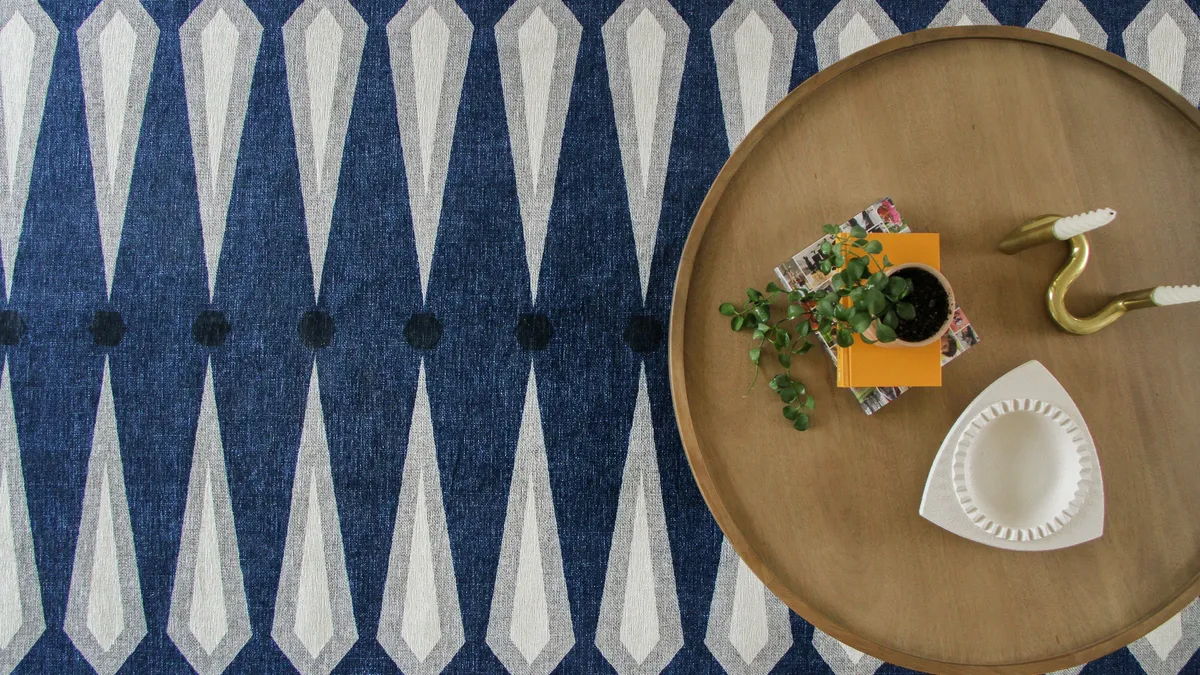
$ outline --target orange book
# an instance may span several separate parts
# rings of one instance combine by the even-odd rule
[[[940,342],[917,348],[893,348],[866,344],[857,337],[855,344],[848,348],[838,348],[838,387],[935,387],[942,385],[941,350]],[[919,262],[940,269],[940,242],[938,233],[914,233],[898,234],[882,233],[869,235],[867,239],[880,241],[889,260],[894,265],[912,262]]]

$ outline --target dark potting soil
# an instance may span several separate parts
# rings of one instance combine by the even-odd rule
[[[949,312],[949,299],[943,287],[935,277],[927,271],[917,268],[909,268],[894,272],[893,276],[910,280],[914,289],[902,300],[913,305],[917,315],[911,320],[901,320],[895,329],[898,339],[908,342],[919,342],[933,336],[943,325]]]

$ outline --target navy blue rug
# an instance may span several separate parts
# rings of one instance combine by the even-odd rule
[[[1196,102],[1200,99],[1200,27],[1195,0],[949,0],[750,0],[669,4],[668,0],[387,1],[139,0],[0,0],[0,236],[5,304],[0,314],[0,672],[110,673],[601,673],[871,673],[896,669],[826,637],[788,611],[742,564],[711,519],[688,470],[673,421],[664,342],[675,267],[693,216],[729,151],[787,90],[846,54],[896,34],[932,26],[996,22],[1055,31],[1129,57]],[[1200,611],[1194,605],[1146,639],[1088,666],[1088,673],[1178,674],[1200,646]]]

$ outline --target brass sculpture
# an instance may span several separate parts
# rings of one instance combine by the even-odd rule
[[[1047,291],[1046,300],[1051,317],[1064,331],[1080,335],[1091,334],[1108,327],[1130,310],[1200,301],[1200,286],[1162,286],[1123,293],[1115,297],[1096,313],[1086,317],[1076,317],[1065,306],[1065,294],[1083,272],[1088,262],[1089,244],[1085,233],[1110,223],[1117,214],[1111,209],[1102,209],[1074,216],[1046,215],[1030,221],[1015,229],[999,245],[1003,253],[1011,255],[1026,249],[1056,241],[1066,241],[1069,247],[1069,255],[1066,262],[1054,278]]]

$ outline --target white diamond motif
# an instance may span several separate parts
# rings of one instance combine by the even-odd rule
[[[857,665],[865,655],[864,653],[848,645],[839,642],[841,647],[851,661]]]
[[[1184,672],[1200,648],[1200,600],[1193,600],[1190,604],[1141,639],[1134,641],[1127,648],[1144,672],[1150,675],[1174,675]],[[1140,27],[1142,45],[1151,24],[1143,21]],[[1153,0],[1147,9],[1161,7],[1161,3]],[[1137,56],[1143,57],[1144,53]]]
[[[440,484],[436,444],[423,360],[419,369],[392,537],[379,624],[376,638],[400,670],[411,675],[436,675],[446,667],[465,642],[457,588]]]
[[[417,105],[416,107],[424,185],[428,188],[432,163],[433,150],[449,48],[450,32],[445,22],[431,5],[413,25],[411,36],[413,72]]]
[[[1187,48],[1187,37],[1171,15],[1168,13],[1163,15],[1148,37],[1149,67],[1150,72],[1177,91],[1182,88]]]
[[[184,81],[197,194],[200,204],[200,217],[209,300],[214,295],[251,88],[262,38],[262,26],[243,0],[203,0],[192,12],[178,31],[184,67]],[[177,630],[185,631],[186,617],[177,617]],[[220,664],[215,662],[197,669],[202,672],[217,668]],[[216,506],[219,520],[224,507]]]
[[[0,649],[7,649],[23,623],[16,549],[8,474],[6,467],[0,469]]]
[[[559,161],[582,27],[561,0],[516,0],[495,25],[495,29],[510,147],[514,167],[531,298],[536,303],[543,256]]]
[[[225,594],[221,577],[221,559],[217,534],[211,473],[206,470],[203,501],[198,539],[192,599],[189,621],[190,630],[207,654],[211,656],[229,630]]]
[[[310,118],[312,126],[315,170],[318,189],[323,189],[325,177],[324,166],[329,138],[335,87],[340,62],[343,31],[327,7],[323,8],[305,32],[305,45],[307,60],[307,75],[309,87]]]
[[[819,629],[814,629],[813,633],[812,644],[820,657],[835,675],[873,675],[878,669],[884,665],[882,661],[842,642],[825,633]],[[1071,675],[1071,673],[1061,672],[1057,675]]]
[[[621,618],[620,639],[636,662],[642,664],[660,640],[657,603],[644,482],[639,482],[629,557],[629,568],[626,580],[625,595]]]
[[[150,16],[137,0],[103,0],[76,31],[78,44],[92,173],[99,221],[99,231],[107,297],[111,296],[145,106],[160,33]]]
[[[900,34],[896,25],[876,0],[840,0],[818,26],[813,35],[817,50],[818,65],[822,69],[880,41]],[[954,13],[955,17],[968,11],[978,10],[971,3],[979,0],[950,0],[950,3],[957,3],[962,7]],[[946,7],[934,20],[936,21],[947,11]],[[947,20],[941,25],[947,25],[951,22]]]
[[[45,623],[25,493],[9,369],[6,358],[0,377],[0,673],[12,673],[44,631]]]
[[[97,43],[100,55],[104,108],[105,140],[107,153],[106,160],[110,183],[109,187],[110,193],[116,180],[117,158],[123,132],[137,38],[137,34],[121,10],[116,10],[109,22],[101,32]]]
[[[733,35],[737,60],[738,76],[744,128],[747,133],[764,116],[767,108],[767,94],[774,38],[760,16],[751,10]]]
[[[766,607],[765,587],[739,557],[733,604],[729,627],[729,640],[746,664],[751,663],[767,644],[769,637],[769,631]]]
[[[602,31],[609,82],[635,248],[635,252],[643,301],[648,291],[662,208],[678,100],[689,36],[687,25],[667,0],[625,0],[605,22]],[[619,639],[614,637],[608,648],[618,649]]]
[[[427,296],[433,258],[438,234],[458,112],[474,28],[467,16],[453,0],[409,0],[387,24],[387,33],[397,115],[417,258],[422,300]]]
[[[929,28],[956,26],[995,25],[997,21],[981,0],[948,0],[941,10],[934,17],[929,24]]]
[[[539,5],[530,15],[518,32],[518,38],[525,107],[525,117],[527,128],[529,163],[534,191],[538,189],[553,72],[557,46],[558,31]]]
[[[285,545],[277,590],[271,636],[301,675],[330,675],[358,639],[335,491],[316,360],[313,361],[293,482]]]
[[[404,605],[404,612],[401,624],[401,635],[419,661],[424,662],[442,636],[440,610],[438,603],[424,476],[423,471],[418,478],[416,504]]]
[[[1086,42],[1102,49],[1106,47],[1108,42],[1108,35],[1080,0],[1046,0],[1042,6],[1029,21],[1027,27],[1056,34],[1069,39],[1074,39]],[[1142,29],[1148,33],[1149,26]],[[1141,36],[1144,40],[1145,33]]]
[[[108,652],[125,628],[123,606],[118,568],[117,549],[108,466],[104,466],[102,475],[98,518],[96,530],[91,581],[87,602],[86,626],[103,650]]]
[[[1200,19],[1185,0],[1150,0],[1124,30],[1122,36],[1125,47],[1125,58],[1148,71],[1183,96],[1195,106],[1200,101],[1200,53],[1197,42],[1200,37]]]
[[[128,504],[126,497],[109,364],[106,356],[97,407],[80,520],[63,629],[81,654],[99,675],[113,675],[118,671],[146,634],[146,625]]]
[[[41,130],[45,101],[59,32],[44,11],[34,0],[0,0],[0,257],[3,261],[4,273],[0,275],[5,299],[11,293],[33,168],[33,160]],[[22,643],[7,656],[13,667],[28,648]],[[17,478],[13,488],[23,493],[23,479]],[[0,652],[0,673],[5,670],[6,655]],[[25,536],[17,532],[19,540]]]
[[[1182,617],[1177,614],[1145,637],[1161,660],[1166,660],[1173,648],[1179,643],[1183,636]]]
[[[36,35],[19,11],[15,13],[0,30],[0,90],[3,100],[7,166],[7,184],[11,187],[16,177],[16,165],[25,115],[36,44]]]
[[[621,675],[655,675],[666,668],[684,644],[670,545],[663,506],[649,393],[643,364],[640,371],[626,458],[622,478],[597,627],[595,644],[610,665]]]
[[[844,58],[864,48],[871,46],[879,41],[879,37],[861,14],[856,12],[840,33],[838,37],[839,51],[840,57]]]
[[[666,34],[662,27],[649,10],[644,8],[629,27],[626,36],[628,54],[642,179],[644,189],[648,187],[658,103],[662,79]]]
[[[515,609],[510,628],[510,638],[529,664],[533,662],[550,641],[549,614],[545,588],[534,490],[531,477],[527,487],[513,604]]]
[[[214,386],[211,361],[206,366],[189,476],[166,633],[195,671],[203,675],[218,675],[226,669],[250,639],[251,629],[244,587]]]
[[[205,107],[208,136],[209,172],[212,189],[216,192],[231,90],[233,82],[239,35],[236,27],[222,8],[217,10],[207,26],[201,31],[200,44],[204,76]]]
[[[487,629],[486,644],[510,672],[526,675],[549,675],[570,650],[575,641],[572,619],[558,536],[535,374],[532,365],[527,382],[507,504],[499,559]]]
[[[326,564],[324,534],[321,521],[315,471],[310,473],[307,501],[308,505],[304,533],[294,632],[312,658],[316,658],[333,637],[332,605]]]
[[[299,170],[314,294],[320,297],[324,265],[329,244],[342,164],[368,26],[348,0],[304,0],[283,26],[289,97]]]
[[[1049,32],[1065,37],[1078,40],[1081,37],[1079,31],[1067,16],[1063,13],[1055,22],[1051,27]]]
[[[734,0],[710,30],[712,41],[728,147],[732,151],[772,105],[778,102],[788,91],[798,32],[773,0]],[[822,68],[837,57],[837,32],[844,26],[841,14],[851,10],[851,0],[843,0],[819,26],[813,37],[818,48],[818,58]]]

